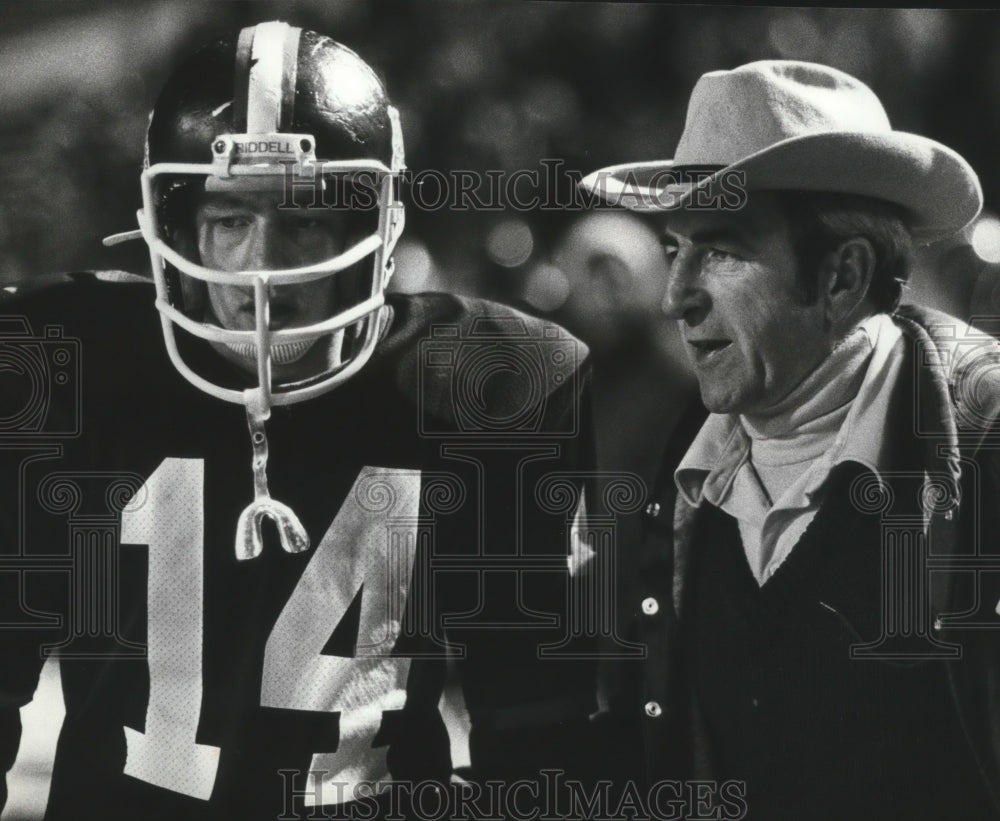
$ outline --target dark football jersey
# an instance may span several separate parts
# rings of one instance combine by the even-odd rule
[[[311,817],[372,791],[375,784],[449,780],[449,739],[438,710],[447,652],[456,657],[470,718],[473,772],[484,778],[536,777],[540,767],[570,768],[593,704],[591,640],[577,617],[580,552],[573,550],[572,528],[581,515],[590,453],[583,347],[564,331],[496,304],[441,295],[391,296],[387,329],[368,365],[347,383],[313,400],[274,409],[267,425],[270,493],[297,513],[311,540],[309,551],[284,552],[270,521],[263,524],[264,551],[254,560],[236,559],[236,522],[254,495],[249,434],[244,407],[211,398],[182,379],[167,358],[150,285],[105,282],[78,274],[70,282],[4,303],[0,331],[0,562],[0,703],[6,767],[17,748],[16,710],[30,700],[45,658],[60,657],[66,712],[56,754],[47,819],[263,819]],[[231,368],[207,348],[199,354],[206,370]]]

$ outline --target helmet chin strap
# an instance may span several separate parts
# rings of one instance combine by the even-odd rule
[[[308,339],[299,341],[271,345],[271,359],[274,364],[282,365],[296,362],[302,358],[319,339]],[[253,342],[243,343],[228,343],[224,345],[231,351],[247,361],[256,363],[258,355],[257,345]]]
[[[268,457],[268,444],[264,425],[270,414],[270,409],[265,401],[261,387],[245,391],[245,405],[253,452],[252,468],[254,476],[255,500],[243,510],[238,520],[235,544],[237,560],[255,559],[263,550],[261,523],[266,516],[276,524],[283,550],[292,554],[306,551],[310,545],[309,537],[297,516],[287,505],[270,497],[266,472]]]

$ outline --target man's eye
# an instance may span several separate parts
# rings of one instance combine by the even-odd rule
[[[225,215],[214,218],[212,221],[215,226],[225,229],[230,230],[246,227],[249,223],[248,217],[234,215]]]
[[[706,262],[715,262],[717,263],[734,261],[740,259],[737,255],[730,251],[719,248],[708,248],[703,255]]]
[[[666,259],[668,263],[673,261],[678,252],[678,246],[668,242],[663,242],[661,245]]]
[[[295,221],[295,227],[299,230],[314,230],[321,227],[322,221],[318,218],[303,217]]]

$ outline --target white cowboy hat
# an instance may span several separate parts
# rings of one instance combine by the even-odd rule
[[[979,179],[969,164],[953,150],[929,138],[893,130],[879,100],[868,87],[850,75],[824,65],[803,62],[766,60],[748,64],[732,70],[705,73],[691,93],[684,130],[672,160],[616,165],[590,173],[579,184],[605,202],[638,211],[659,211],[687,207],[696,194],[701,202],[712,187],[742,185],[747,190],[795,190],[861,194],[899,204],[909,211],[911,231],[927,240],[962,229],[977,216],[983,204]]]

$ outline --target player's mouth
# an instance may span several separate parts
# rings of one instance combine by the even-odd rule
[[[728,339],[706,339],[694,340],[690,339],[686,341],[691,348],[695,364],[707,364],[715,359],[732,346],[732,341]]]
[[[288,327],[293,327],[301,309],[292,301],[277,301],[272,298],[269,303],[268,315],[269,319],[269,329],[278,330]],[[256,326],[256,306],[252,298],[243,303],[240,307],[240,314],[246,324],[242,329],[251,330]]]
[[[271,342],[271,358],[274,365],[282,365],[294,363],[303,357],[316,342],[316,338],[286,342]],[[295,321],[301,311],[294,301],[271,298],[269,305],[269,329],[275,331],[295,326]],[[257,345],[253,341],[244,343],[226,343],[226,347],[246,361],[256,363],[257,359]],[[250,318],[250,328],[254,326],[255,304],[251,299],[242,306],[243,315]]]
[[[287,326],[295,319],[299,309],[293,304],[289,302],[278,302],[272,301],[270,307],[270,326],[273,331]]]

